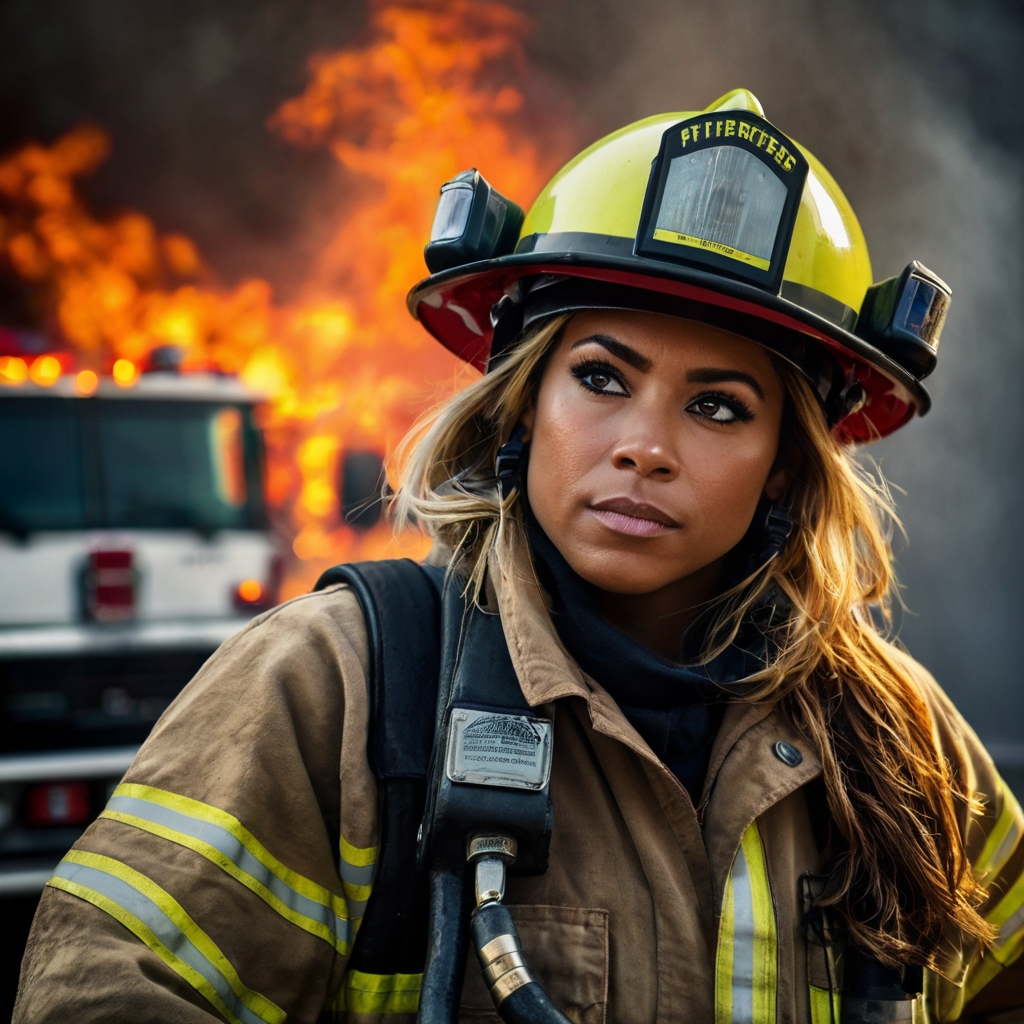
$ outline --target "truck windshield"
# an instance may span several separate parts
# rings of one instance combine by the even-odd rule
[[[0,475],[0,531],[22,535],[39,530],[70,530],[94,528],[146,528],[214,530],[264,527],[260,441],[250,406],[204,402],[42,398],[18,397],[0,401],[1,470]]]

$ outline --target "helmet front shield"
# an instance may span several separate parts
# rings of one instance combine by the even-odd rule
[[[636,256],[691,264],[745,280],[778,295],[809,164],[796,145],[764,119],[750,112],[726,110],[685,120],[665,130],[645,197],[635,247]]]

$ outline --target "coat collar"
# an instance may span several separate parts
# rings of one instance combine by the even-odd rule
[[[488,580],[494,592],[511,658],[527,702],[535,707],[568,697],[579,697],[587,702],[596,729],[624,743],[645,758],[660,765],[660,760],[628,721],[612,697],[577,665],[559,639],[551,618],[544,593],[534,570],[525,533],[518,524],[510,524],[499,546],[490,556]],[[744,734],[771,716],[785,717],[774,704],[736,701],[729,706],[713,747],[705,790],[705,798],[725,758]],[[814,754],[804,741],[800,745],[804,754]],[[787,718],[788,727],[784,731],[791,737],[795,730]],[[817,756],[812,756],[809,760],[817,767]]]

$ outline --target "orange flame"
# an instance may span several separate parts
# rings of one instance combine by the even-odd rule
[[[334,235],[311,269],[301,299],[289,305],[275,304],[269,283],[254,278],[230,290],[215,288],[195,244],[180,234],[160,234],[149,219],[133,211],[99,221],[89,213],[74,189],[74,179],[95,169],[109,155],[108,137],[97,127],[80,127],[49,148],[30,143],[0,162],[0,265],[32,285],[46,311],[56,348],[71,347],[81,370],[113,373],[127,387],[154,347],[173,343],[184,351],[183,369],[213,368],[238,374],[248,386],[267,395],[268,497],[296,556],[284,585],[284,597],[304,591],[325,565],[355,559],[424,554],[429,545],[417,533],[395,540],[385,522],[362,534],[340,522],[336,488],[339,459],[346,449],[373,449],[388,456],[420,411],[464,383],[466,371],[407,316],[404,294],[425,272],[422,255],[441,184],[469,166],[477,166],[501,192],[527,205],[566,153],[541,152],[519,87],[527,72],[522,42],[530,26],[525,17],[500,3],[475,0],[440,0],[431,4],[377,3],[365,45],[311,58],[309,84],[302,95],[283,104],[270,120],[271,127],[298,146],[327,146],[343,167],[350,200]],[[13,382],[19,367],[2,368]]]

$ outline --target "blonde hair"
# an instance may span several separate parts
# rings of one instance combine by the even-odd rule
[[[974,799],[938,748],[929,707],[903,656],[886,637],[895,585],[889,536],[897,520],[886,488],[863,470],[829,430],[813,391],[799,370],[772,357],[788,396],[782,443],[790,446],[801,467],[788,495],[795,527],[782,553],[716,601],[703,656],[708,659],[731,643],[753,604],[781,591],[790,610],[770,636],[777,653],[757,676],[744,700],[780,702],[820,754],[836,854],[820,904],[838,908],[852,940],[884,963],[929,965],[948,926],[986,945],[994,932],[975,910],[986,895],[973,878],[960,835],[957,810]],[[523,519],[516,489],[501,499],[494,476],[494,457],[534,398],[549,352],[555,347],[568,317],[559,317],[526,336],[497,368],[450,399],[420,422],[397,453],[400,481],[393,503],[399,527],[415,516],[465,571],[478,593],[489,552],[500,544],[510,521]]]

